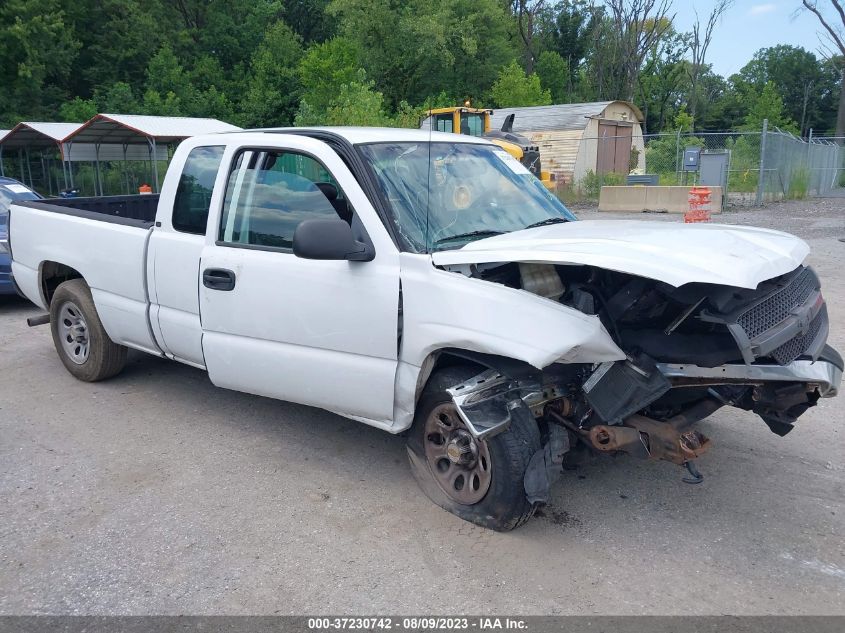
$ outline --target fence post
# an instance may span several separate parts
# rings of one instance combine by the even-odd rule
[[[680,142],[681,128],[677,129],[676,144],[676,151],[675,156],[676,160],[675,162],[676,176],[677,184],[681,185],[680,184],[680,168],[679,164],[680,156]]]
[[[809,196],[813,190],[814,179],[813,160],[812,148],[813,142],[813,129],[809,128],[808,134],[807,149],[806,165],[808,185],[807,186],[807,192]],[[821,194],[822,180],[820,179],[818,187],[816,189],[817,194]]]
[[[760,146],[760,155],[759,170],[758,185],[756,195],[756,205],[761,206],[763,202],[764,176],[766,139],[768,126],[768,119],[764,119],[763,121]]]

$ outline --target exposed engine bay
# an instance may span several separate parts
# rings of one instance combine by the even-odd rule
[[[554,363],[539,372],[525,366],[523,372],[489,363],[490,370],[450,391],[462,417],[479,438],[502,431],[514,415],[532,414],[540,423],[547,439],[544,450],[526,476],[526,493],[540,501],[564,454],[577,444],[599,453],[622,452],[645,459],[664,459],[687,467],[691,484],[702,480],[692,461],[708,449],[712,442],[693,426],[723,406],[732,406],[757,413],[775,434],[786,435],[799,417],[822,397],[835,395],[843,363],[838,353],[826,344],[829,322],[818,278],[812,268],[801,266],[786,274],[763,282],[754,290],[695,282],[678,287],[638,276],[586,266],[534,263],[494,263],[446,267],[450,271],[529,292],[596,317],[628,358],[594,365]]]

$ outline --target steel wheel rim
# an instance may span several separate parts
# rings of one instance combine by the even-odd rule
[[[436,406],[426,420],[423,439],[426,457],[430,471],[438,485],[449,498],[462,505],[473,505],[481,501],[488,492],[492,478],[492,466],[487,442],[473,439],[460,417],[454,405],[449,402]]]
[[[89,355],[90,343],[87,324],[82,312],[73,301],[67,301],[60,306],[58,322],[58,332],[63,351],[74,364],[83,365],[87,360]]]

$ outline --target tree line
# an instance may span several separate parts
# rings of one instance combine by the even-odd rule
[[[841,86],[841,55],[818,56],[805,48],[783,45],[759,50],[737,74],[722,78],[706,62],[710,39],[722,21],[743,18],[732,14],[732,0],[723,0],[688,33],[676,28],[672,0],[6,0],[0,9],[0,128],[24,120],[60,120],[81,122],[99,112],[214,117],[246,127],[333,124],[416,126],[422,111],[428,107],[458,105],[468,99],[476,106],[501,107],[622,99],[633,101],[645,113],[644,131],[759,129],[762,119],[800,135],[834,133]]]

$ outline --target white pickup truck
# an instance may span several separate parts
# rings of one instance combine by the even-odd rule
[[[484,139],[414,130],[339,128],[261,130],[191,138],[178,146],[159,196],[19,202],[11,206],[10,235],[14,279],[24,295],[47,311],[58,356],[76,378],[94,382],[119,373],[130,347],[206,370],[214,385],[327,409],[393,433],[407,432],[411,468],[425,493],[437,504],[469,521],[502,531],[519,526],[544,502],[567,454],[589,451],[668,460],[688,468],[690,483],[702,480],[693,462],[711,443],[693,424],[725,405],[755,412],[776,434],[785,435],[805,410],[838,391],[843,365],[841,356],[827,345],[828,317],[816,274],[803,264],[809,249],[801,239],[779,232],[747,227],[636,221],[579,221],[520,164]]]

